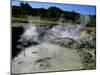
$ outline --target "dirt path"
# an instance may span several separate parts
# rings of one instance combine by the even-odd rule
[[[36,46],[32,46],[27,48],[18,55],[19,56],[15,58],[12,62],[12,73],[22,73],[37,72],[53,71],[68,70],[75,70],[82,69],[83,67],[81,61],[81,59],[76,50],[72,50],[67,48],[61,47],[57,45],[45,42]]]

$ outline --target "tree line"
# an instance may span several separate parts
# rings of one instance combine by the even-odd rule
[[[20,3],[20,6],[12,6],[12,17],[21,17],[34,16],[32,17],[38,16],[42,18],[42,19],[46,19],[50,20],[55,21],[59,20],[60,18],[64,20],[63,21],[67,22],[70,21],[74,23],[75,21],[76,23],[79,18],[80,16],[81,15],[73,10],[74,11],[65,11],[57,7],[53,6],[48,8],[49,9],[41,8],[33,8],[27,3]],[[91,18],[92,21],[91,22],[95,23],[96,16],[94,15],[92,15]]]

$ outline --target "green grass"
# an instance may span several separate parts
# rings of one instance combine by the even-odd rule
[[[45,24],[52,25],[53,24],[57,24],[58,22],[57,21],[55,22],[51,20],[46,19],[42,19],[35,17],[37,18],[32,18],[32,23]],[[12,23],[29,23],[29,20],[26,18],[17,18],[13,17],[12,19]]]
[[[32,23],[43,25],[55,25],[60,24],[67,25],[69,23],[67,22],[60,22],[63,20],[59,19],[58,21],[55,21],[51,19],[41,19],[38,17],[32,17],[31,19]],[[12,23],[29,23],[30,19],[31,18],[26,18],[16,17],[12,17]]]

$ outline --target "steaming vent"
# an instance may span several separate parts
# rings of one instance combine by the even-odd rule
[[[60,24],[57,25],[52,27],[52,28],[49,29],[44,26],[44,27],[39,26],[36,24],[34,24],[32,23],[32,19],[29,19],[29,26],[28,24],[25,28],[24,26],[24,33],[21,35],[19,40],[17,41],[20,42],[21,42],[23,46],[24,45],[28,45],[30,43],[31,44],[35,44],[33,43],[38,44],[44,41],[44,40],[47,41],[48,39],[57,38],[69,38],[73,40],[78,41],[81,37],[80,38],[81,30],[81,29],[85,27],[86,25],[90,20],[89,16],[85,16],[81,15],[79,19],[80,23],[79,25],[77,24],[73,25],[69,24],[67,26]],[[20,48],[24,48],[22,47],[20,46]]]
[[[79,32],[80,26],[73,26],[75,27],[71,26],[66,26],[68,27],[61,25],[57,25],[57,26],[52,28],[51,31],[53,33],[56,37],[65,38],[70,38],[76,40],[78,40],[79,39],[80,31]],[[55,35],[55,34],[56,34],[57,35]]]

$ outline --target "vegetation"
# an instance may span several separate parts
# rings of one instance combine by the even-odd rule
[[[57,23],[60,20],[63,22],[66,23],[66,22],[71,22],[71,23],[80,23],[78,21],[80,17],[80,14],[78,13],[73,10],[73,11],[64,11],[57,7],[54,7],[54,6],[50,7],[48,9],[45,9],[45,8],[33,8],[28,3],[20,3],[20,6],[12,6],[12,17],[14,17],[13,20],[12,20],[13,22],[19,22],[19,23],[21,22],[21,23],[28,23],[28,21],[27,20],[21,20],[27,17],[27,16],[33,16],[33,17],[36,17],[39,16],[44,21],[48,23],[51,23],[51,24],[54,23],[54,24]],[[91,19],[90,22],[87,24],[88,27],[91,27],[92,26],[92,27],[96,25],[96,15],[89,15],[91,18],[90,18]],[[14,19],[14,18],[18,18],[18,19]],[[19,18],[22,18],[22,19],[19,19]]]

